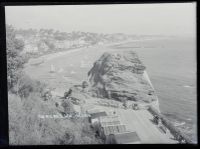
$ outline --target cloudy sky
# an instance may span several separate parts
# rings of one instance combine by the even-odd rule
[[[17,28],[37,28],[35,29],[44,28],[50,28],[62,31],[70,32],[76,30],[74,31],[79,31],[105,33],[115,33],[142,34],[159,34],[170,35],[191,36],[195,34],[196,30],[196,3],[177,3],[172,4],[133,4],[99,5],[72,5],[40,6],[6,6],[6,23],[12,25]]]

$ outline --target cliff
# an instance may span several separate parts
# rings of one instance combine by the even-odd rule
[[[113,99],[121,101],[125,100],[129,100],[139,102],[151,103],[152,101],[156,101],[157,99],[156,95],[154,94],[154,90],[147,80],[143,75],[146,68],[139,59],[136,53],[132,51],[116,51],[114,52],[107,52],[102,55],[99,60],[97,60],[94,64],[92,68],[88,73],[90,85],[90,89],[89,90],[92,94],[94,96],[102,98],[106,98]]]

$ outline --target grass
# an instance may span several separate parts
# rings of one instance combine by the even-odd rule
[[[10,92],[8,93],[9,117],[9,140],[10,145],[49,145],[72,144],[97,144],[102,143],[100,139],[95,138],[95,133],[90,127],[90,125],[87,119],[79,118],[74,119],[64,118],[58,119],[60,118],[40,118],[39,115],[55,115],[59,114],[57,107],[55,105],[55,100],[50,100],[44,101],[41,96],[41,91],[35,89],[39,84],[30,79],[26,79],[26,83],[21,86],[29,86],[30,90],[23,90],[29,93],[25,96],[21,97],[18,95]]]

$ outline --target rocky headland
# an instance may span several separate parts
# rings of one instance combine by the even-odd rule
[[[143,74],[146,68],[143,64],[139,59],[136,53],[132,51],[118,51],[116,52],[111,52],[109,53],[107,52],[102,55],[99,60],[97,60],[92,68],[88,73],[90,85],[90,91],[92,91],[93,95],[101,98],[105,98],[119,100],[119,101],[124,100],[128,100],[142,102],[150,103],[152,101],[156,100],[156,98],[154,94],[154,90],[150,85],[146,79],[144,78]]]
[[[146,68],[140,60],[138,56],[135,52],[131,51],[116,51],[112,52],[106,52],[95,62],[93,66],[88,73],[88,86],[81,90],[80,91],[81,86],[77,87],[76,86],[72,87],[73,92],[78,92],[83,95],[83,92],[91,97],[101,98],[114,100],[122,102],[126,101],[131,102],[138,103],[146,105],[156,105],[155,108],[159,110],[158,99],[152,86],[147,79],[148,76],[145,70]]]

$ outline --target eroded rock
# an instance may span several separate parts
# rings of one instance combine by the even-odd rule
[[[107,52],[102,55],[99,60],[97,60],[94,64],[92,68],[88,73],[89,80],[90,86],[89,92],[94,96],[102,98],[108,98],[122,101],[123,100],[142,101],[146,102],[150,102],[155,99],[153,92],[154,92],[153,88],[151,87],[147,81],[143,76],[144,71],[146,67],[145,67],[139,59],[136,53],[132,51],[117,51],[113,52]]]

